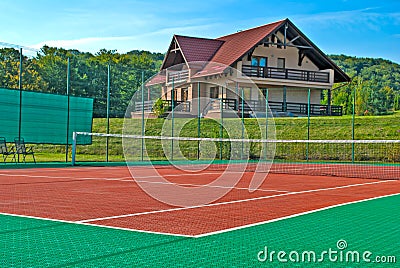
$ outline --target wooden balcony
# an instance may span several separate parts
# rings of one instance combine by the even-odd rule
[[[330,74],[327,72],[315,71],[311,71],[295,69],[290,69],[270,67],[265,67],[246,65],[242,65],[242,73],[247,76],[250,77],[264,78],[281,79],[293,80],[311,82],[326,83],[330,83]]]
[[[226,98],[222,99],[211,99],[206,105],[202,111],[202,115],[206,115],[210,111],[230,110],[238,112],[240,116],[242,111],[247,115],[251,112],[265,112],[265,101],[249,100],[242,102],[235,99],[230,99]],[[304,116],[308,114],[308,103],[284,102],[269,101],[268,103],[272,112],[282,112],[291,113],[295,115]],[[342,106],[337,106],[331,105],[329,114],[329,105],[314,104],[310,104],[310,115],[315,116],[342,116],[343,112]],[[167,108],[167,112],[172,111],[172,105],[175,109],[173,110],[177,112],[191,113],[191,102],[187,101],[180,101],[164,100],[164,104]],[[140,112],[143,110],[146,112],[152,112],[153,110],[154,101],[144,101],[143,104],[139,102],[135,104],[135,112]]]
[[[272,112],[285,112],[303,116],[308,115],[308,103],[285,102],[281,102],[269,101],[268,104]],[[329,106],[320,104],[310,104],[310,115],[315,116],[329,116],[327,115],[336,116],[342,116],[343,112],[342,106],[337,106],[331,105],[329,114]],[[243,102],[243,106],[240,102],[239,105],[239,110],[243,109],[246,112],[253,111],[255,112],[260,111],[265,112],[265,103],[258,101],[254,101],[249,101]]]

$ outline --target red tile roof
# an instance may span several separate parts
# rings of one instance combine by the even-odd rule
[[[217,40],[224,41],[224,43],[220,49],[217,52],[212,59],[212,61],[224,64],[229,66],[245,54],[257,44],[264,38],[270,34],[285,22],[287,20],[283,20],[268,24],[254,28],[242,31],[232,34],[215,39]]]
[[[255,46],[267,36],[273,32],[283,24],[287,20],[282,20],[277,22],[276,22],[242,31],[232,34],[215,39],[223,42],[223,44],[215,54],[211,60],[212,64],[207,64],[204,69],[197,73],[194,77],[199,77],[209,75],[218,74],[222,73],[225,69],[239,59]]]
[[[214,55],[218,50],[224,42],[220,40],[192,37],[190,37],[175,35],[175,37],[184,56],[187,62],[206,61],[210,61]]]
[[[148,86],[150,86],[160,84],[165,82],[166,80],[166,76],[164,71],[164,74],[160,72],[154,76],[147,81],[145,85]]]

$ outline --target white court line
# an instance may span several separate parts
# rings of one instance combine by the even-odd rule
[[[32,216],[23,215],[10,213],[6,213],[0,212],[0,215],[11,216],[25,218],[42,220],[54,222],[73,224],[75,224],[87,226],[92,226],[111,229],[122,230],[126,231],[137,232],[155,234],[166,235],[182,237],[187,237],[192,238],[195,236],[191,235],[177,234],[173,233],[161,232],[149,231],[137,229],[134,229],[119,227],[110,226],[93,224],[89,224],[77,221],[73,221],[54,219],[42,217]]]
[[[275,172],[284,171],[282,172],[289,171],[295,171],[310,170],[314,170],[329,169],[333,169],[333,167],[328,167],[329,166],[325,167],[314,167],[300,168],[292,167],[280,169],[274,170],[274,169],[272,166],[270,170],[271,172]]]
[[[110,179],[112,178],[107,178],[89,177],[85,178],[66,176],[61,176],[41,175],[20,174],[10,174],[0,173],[0,176],[18,177],[22,177],[43,178],[51,178],[72,179],[77,179],[75,180],[83,179],[81,180],[88,179],[99,180],[106,179]],[[161,176],[163,176],[170,177],[191,176],[215,175],[221,174],[221,172],[216,172],[210,173],[212,172],[208,173],[199,173],[179,174],[166,174]],[[141,179],[152,178],[156,178],[160,177],[160,176],[153,175],[149,176],[144,176],[138,177]],[[128,176],[124,177],[116,178],[113,180],[119,180],[132,178],[132,176]],[[239,172],[229,172],[232,173],[241,173]]]
[[[165,184],[170,184],[184,186],[202,186],[212,188],[228,188],[240,190],[248,190],[248,188],[236,187],[220,186],[216,185],[210,186],[212,185],[194,184],[187,183],[159,182],[144,181],[133,179],[132,177],[110,178],[87,178],[65,177],[59,177],[40,175],[31,175],[15,174],[9,176],[22,177],[42,178],[61,179],[72,179],[68,181],[51,181],[55,183],[68,182],[78,182],[86,180],[96,180],[113,181],[132,182],[147,183],[162,184],[167,185]],[[274,192],[290,192],[285,190],[265,189],[258,189],[255,191]],[[148,176],[146,177],[140,177],[143,178],[156,178],[160,176]],[[13,184],[0,184],[1,185],[15,185]],[[29,182],[24,183],[18,183],[21,184],[29,184]],[[164,175],[167,176],[176,176],[175,174],[173,175]],[[46,182],[34,182],[37,183],[48,183]],[[196,174],[199,175],[204,175],[202,174]]]
[[[83,223],[113,219],[128,217],[138,216],[145,215],[162,213],[176,211],[194,209],[199,208],[210,207],[240,203],[259,200],[267,199],[285,196],[300,194],[315,192],[326,191],[340,189],[354,187],[381,183],[392,182],[394,181],[378,181],[374,182],[364,183],[341,186],[327,188],[323,188],[311,190],[307,190],[295,192],[291,192],[280,194],[246,199],[229,201],[217,203],[208,204],[185,207],[175,208],[161,210],[136,213],[120,215],[89,219],[78,221]]]
[[[392,194],[374,197],[371,198],[354,201],[339,204],[325,207],[318,209],[312,210],[287,216],[264,221],[240,226],[226,229],[202,234],[193,236],[196,238],[204,237],[233,231],[265,224],[279,221],[296,217],[313,213],[330,209],[347,205],[359,203],[382,198],[387,197],[393,196],[400,195],[400,193],[395,193],[397,194]]]
[[[159,184],[175,185],[184,186],[200,186],[212,188],[234,189],[241,190],[249,190],[249,188],[239,187],[226,186],[212,185],[197,184],[183,183],[164,182],[158,182],[144,181],[140,181],[136,180],[134,181],[142,183]],[[285,190],[266,189],[256,189],[256,191],[273,192],[290,192]]]
[[[37,175],[16,174],[1,174],[0,172],[0,176],[2,175],[10,177],[23,177],[38,178],[42,178],[61,179],[71,179],[71,181],[90,180],[108,180],[125,181],[131,177],[111,178],[107,178],[85,177],[82,178],[78,177],[57,176]],[[55,181],[53,182],[58,182],[56,181]]]

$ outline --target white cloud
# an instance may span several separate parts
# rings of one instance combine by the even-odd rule
[[[141,49],[161,52],[166,50],[173,35],[174,34],[184,34],[193,35],[196,33],[201,32],[211,27],[215,27],[215,24],[208,24],[204,25],[195,25],[171,27],[165,28],[136,35],[128,36],[100,37],[89,37],[67,40],[47,40],[29,46],[34,48],[39,49],[45,45],[53,47],[61,47],[67,49],[77,49],[83,52],[98,52],[101,48],[110,49],[116,49],[121,53],[136,49]]]
[[[355,10],[342,11],[334,12],[326,12],[313,15],[304,15],[298,16],[295,20],[296,22],[311,25],[318,25],[319,27],[324,26],[329,27],[333,24],[349,29],[353,29],[357,31],[364,29],[378,31],[382,28],[383,25],[392,24],[396,24],[400,23],[400,13],[379,13],[373,11],[379,9],[379,7],[372,7],[368,8]]]

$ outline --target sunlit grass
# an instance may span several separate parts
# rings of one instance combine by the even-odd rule
[[[340,117],[311,117],[310,122],[310,127],[308,128],[308,120],[306,117],[292,118],[275,118],[274,121],[277,139],[307,139],[309,128],[309,133],[310,139],[332,140],[343,139],[352,139],[352,116],[347,115]],[[400,112],[395,112],[394,114],[382,116],[355,116],[354,128],[355,139],[389,139],[400,140]],[[199,133],[197,118],[186,121],[180,131],[175,130],[174,135],[185,137],[212,137],[216,138],[220,137],[220,133],[225,137],[241,138],[241,119],[224,119],[225,124],[237,125],[235,130],[228,134],[228,129],[221,129],[218,120],[208,119],[201,119]],[[106,161],[106,138],[94,137],[91,145],[84,145],[78,146],[77,155],[77,161]],[[64,162],[66,158],[65,153],[65,145],[33,145],[37,162]],[[163,135],[169,135],[172,133],[165,131],[167,125],[171,124],[171,120],[157,119],[147,119],[145,127],[145,135],[150,135],[154,136]],[[121,138],[109,138],[108,156],[109,161],[124,161],[122,142]],[[246,132],[249,138],[259,138],[262,136],[258,127],[258,123],[265,127],[265,120],[248,119],[244,119]],[[109,128],[110,133],[121,134],[123,130],[124,119],[118,118],[111,118]],[[107,121],[103,118],[94,118],[93,123],[92,132],[105,133],[107,128]],[[197,146],[187,143],[189,145],[182,144],[184,154],[188,155],[192,158],[196,156],[195,150]],[[141,123],[140,119],[129,119],[130,125],[135,134],[141,134]],[[149,143],[147,150],[157,152],[157,158],[165,158],[164,152],[159,152],[159,144],[153,146]],[[71,146],[69,146],[68,160],[71,161]],[[272,131],[272,123],[269,121],[269,131]],[[176,125],[180,124],[179,119],[176,119]],[[27,161],[32,161],[28,155]]]

